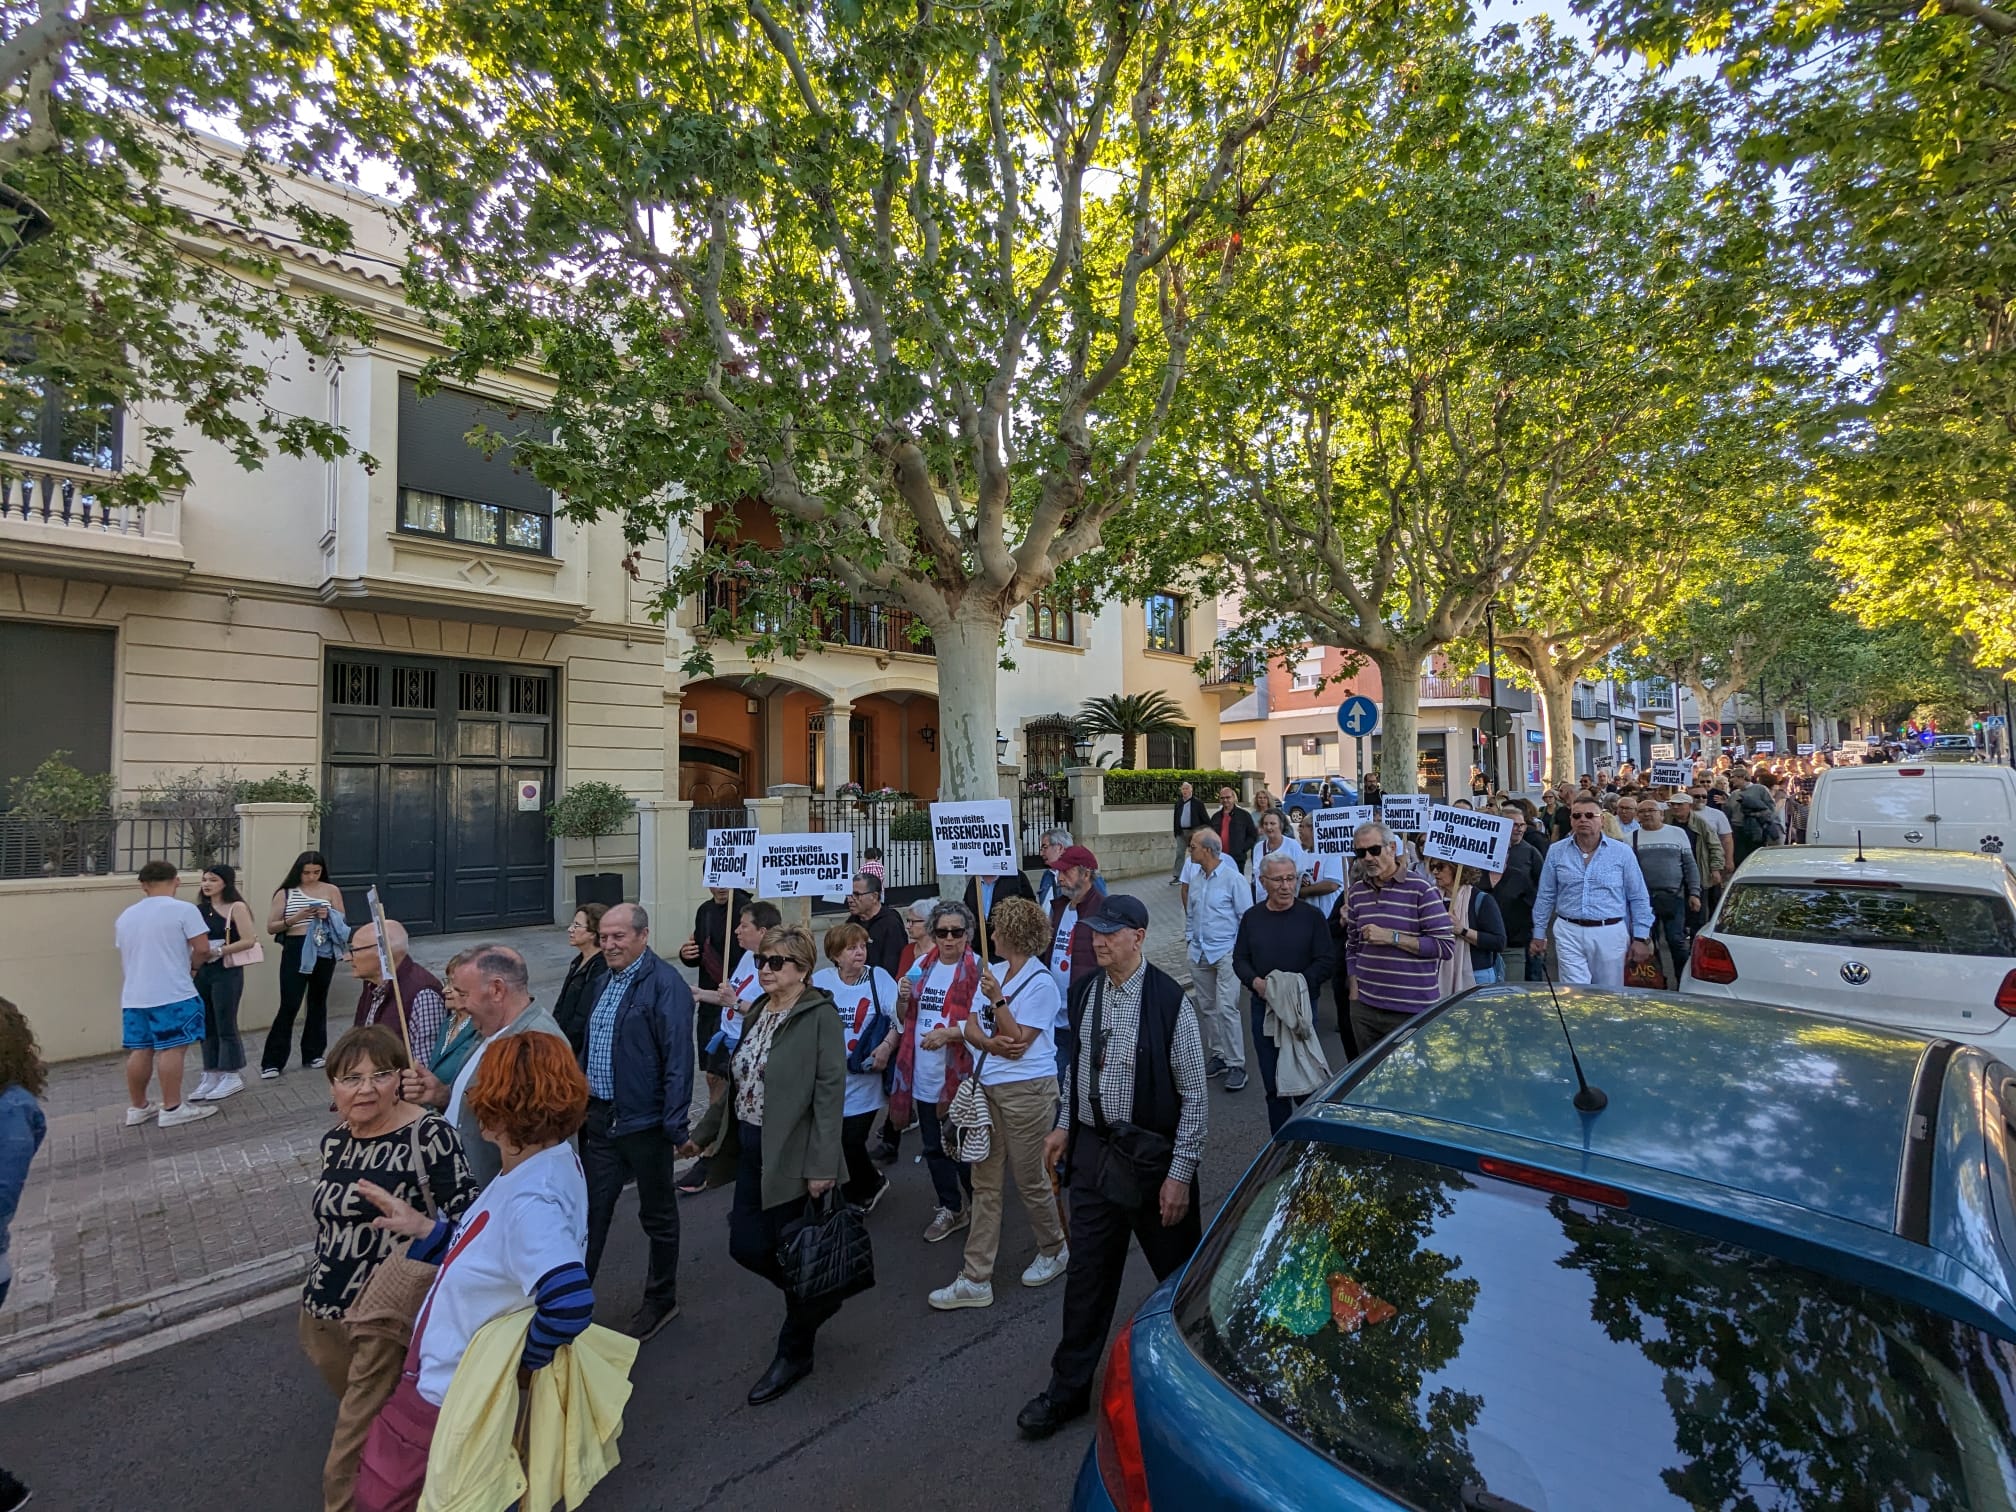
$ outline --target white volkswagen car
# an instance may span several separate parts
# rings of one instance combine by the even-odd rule
[[[1708,925],[1696,938],[1680,989],[1682,993],[1765,1002],[1968,1039],[1990,1039],[2016,1047],[2016,876],[2001,856],[1966,852],[1802,846],[1769,848],[1754,853],[1736,872]]]

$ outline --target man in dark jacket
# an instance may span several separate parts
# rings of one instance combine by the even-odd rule
[[[710,897],[697,908],[693,933],[680,949],[680,961],[696,969],[698,987],[708,992],[719,987],[724,977],[734,972],[744,953],[741,943],[734,939],[730,923],[750,901],[750,895],[742,889],[709,888]],[[698,1043],[706,1046],[720,1026],[720,1006],[695,999],[699,1018]],[[724,963],[722,952],[725,941],[728,954]]]
[[[679,972],[649,949],[649,919],[641,906],[624,904],[611,907],[602,919],[599,940],[611,972],[589,1017],[582,1061],[591,1093],[579,1149],[588,1189],[588,1227],[585,1263],[591,1281],[598,1268],[617,1202],[627,1178],[637,1181],[640,1223],[651,1244],[644,1297],[625,1330],[642,1343],[678,1315],[677,1287],[680,1229],[674,1181],[674,1154],[687,1138],[693,1091],[694,1000]]]
[[[998,904],[1006,898],[1020,898],[1035,902],[1034,892],[1023,873],[1018,869],[1001,876],[976,876],[969,879],[962,900],[978,921],[987,921]],[[990,928],[988,936],[988,960],[997,961],[1005,959],[993,941]]]
[[[1267,1030],[1270,990],[1267,978],[1275,972],[1292,972],[1304,978],[1309,1006],[1309,1027],[1313,1036],[1322,984],[1334,975],[1337,953],[1328,921],[1316,907],[1297,898],[1301,866],[1292,858],[1278,852],[1258,863],[1263,899],[1241,917],[1233,953],[1234,973],[1249,992],[1252,1038],[1266,1096],[1270,1132],[1277,1132],[1307,1094],[1281,1095],[1278,1083],[1280,1048]]]
[[[431,1065],[447,1015],[441,981],[410,957],[407,931],[397,920],[387,919],[385,947],[392,961],[398,990],[397,999],[383,976],[375,924],[367,922],[356,927],[351,936],[349,962],[353,975],[364,984],[354,1021],[355,1026],[382,1025],[400,1032],[400,1013],[403,1006],[406,1039],[415,1065]]]
[[[1259,836],[1256,822],[1250,814],[1238,806],[1234,789],[1224,785],[1218,792],[1219,807],[1207,819],[1206,826],[1217,833],[1223,852],[1231,857],[1237,869],[1243,871],[1248,857]]]
[[[1506,931],[1506,980],[1510,980],[1509,969],[1514,962],[1525,962],[1525,980],[1541,980],[1544,963],[1529,956],[1525,950],[1532,937],[1532,912],[1545,855],[1528,842],[1529,833],[1523,811],[1508,804],[1501,812],[1514,826],[1507,867],[1490,890],[1503,918]]]
[[[1187,781],[1180,784],[1179,797],[1173,808],[1173,833],[1175,841],[1175,852],[1169,884],[1176,886],[1188,855],[1188,841],[1192,833],[1208,823],[1208,815],[1204,801],[1194,795],[1193,785]]]
[[[880,969],[892,977],[897,976],[903,952],[909,942],[907,931],[898,912],[883,906],[883,879],[871,872],[857,872],[852,880],[848,906],[851,917],[866,930],[869,937],[867,966]]]

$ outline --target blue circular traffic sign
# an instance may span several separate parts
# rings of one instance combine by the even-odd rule
[[[1340,704],[1337,713],[1338,725],[1345,734],[1360,738],[1371,735],[1378,726],[1378,707],[1374,701],[1362,695],[1353,695]]]

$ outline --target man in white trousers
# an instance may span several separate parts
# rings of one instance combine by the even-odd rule
[[[1197,864],[1185,894],[1187,952],[1192,971],[1192,996],[1208,1056],[1207,1077],[1224,1076],[1227,1092],[1241,1091],[1246,1084],[1244,1033],[1238,1010],[1240,986],[1232,958],[1242,916],[1254,905],[1251,885],[1224,849],[1216,832],[1200,828],[1190,839],[1190,857]]]
[[[1606,838],[1602,831],[1603,809],[1593,793],[1576,796],[1571,806],[1571,835],[1551,845],[1542,866],[1534,908],[1531,953],[1544,956],[1551,936],[1556,948],[1559,980],[1564,984],[1622,987],[1626,964],[1649,958],[1654,914],[1642,871],[1628,844]]]

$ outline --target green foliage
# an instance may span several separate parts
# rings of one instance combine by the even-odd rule
[[[888,838],[892,843],[909,842],[928,842],[931,838],[931,824],[928,809],[913,809],[891,816],[888,829]]]
[[[557,838],[585,838],[593,840],[615,834],[625,826],[636,809],[636,801],[619,786],[601,781],[583,781],[572,786],[547,808],[548,833]]]
[[[8,806],[11,813],[24,818],[60,823],[71,823],[108,817],[113,813],[113,780],[109,773],[86,773],[70,763],[67,749],[53,752],[31,773],[13,778],[8,785]]]
[[[1137,694],[1100,696],[1085,701],[1074,721],[1077,731],[1085,736],[1115,735],[1121,740],[1119,768],[1134,769],[1139,738],[1144,735],[1167,733],[1185,727],[1186,711],[1165,693],[1153,690]]]
[[[1218,788],[1230,785],[1236,794],[1241,791],[1241,776],[1237,772],[1220,769],[1141,770],[1114,767],[1103,773],[1103,801],[1110,806],[1174,805],[1180,798],[1180,785],[1187,781],[1207,806],[1215,806]]]
[[[283,771],[268,777],[243,781],[238,788],[235,801],[240,804],[269,803],[306,803],[312,805],[311,820],[318,822],[326,810],[326,805],[308,769],[303,768],[293,772]]]

